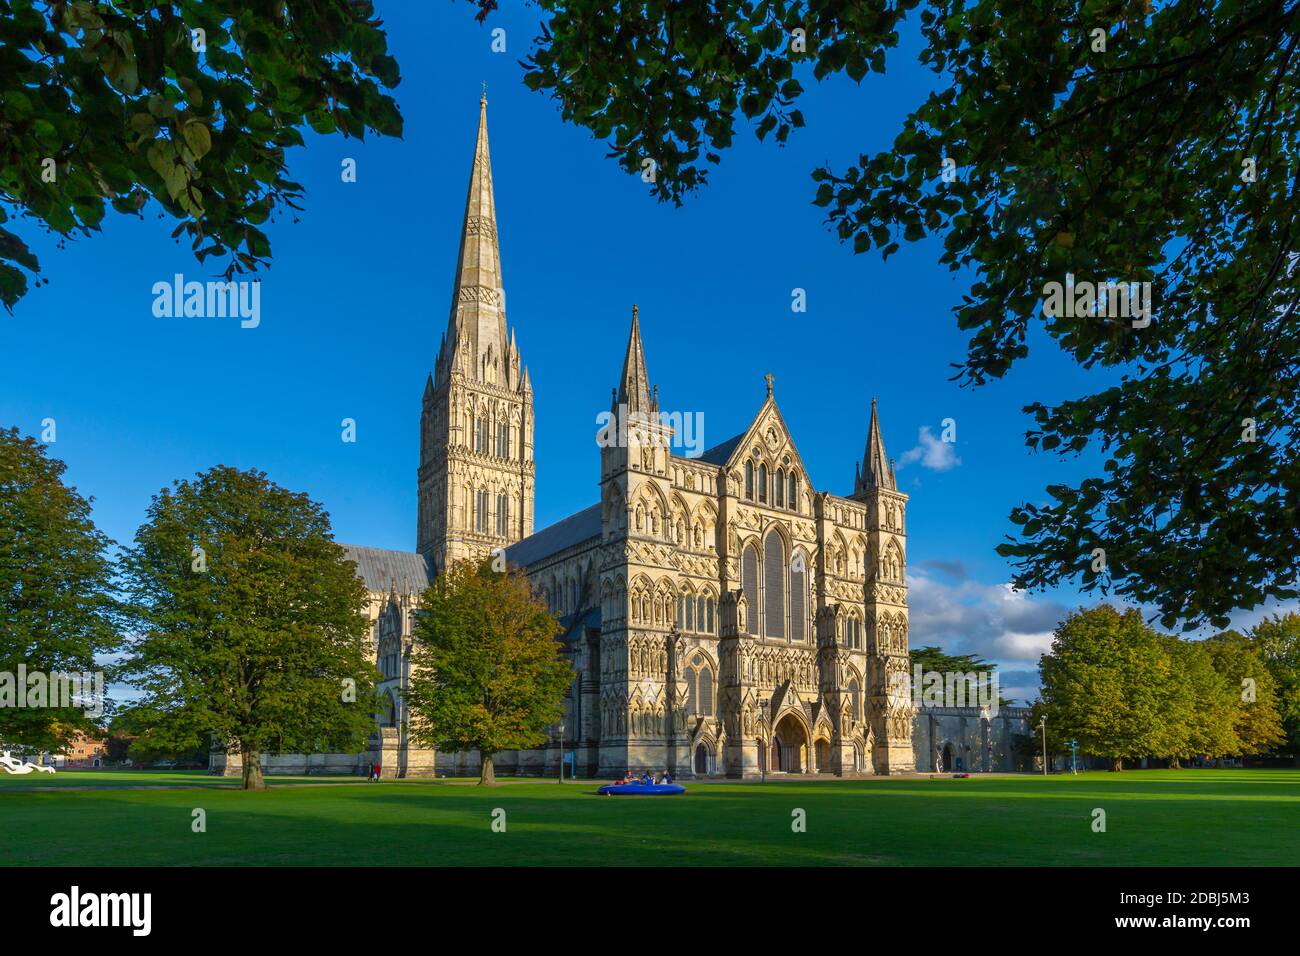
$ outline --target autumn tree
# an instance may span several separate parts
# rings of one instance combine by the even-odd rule
[[[156,494],[123,562],[127,587],[138,622],[121,672],[144,693],[127,718],[139,734],[132,750],[143,754],[182,752],[216,742],[242,757],[243,789],[263,789],[262,753],[360,751],[374,722],[376,681],[364,612],[369,596],[341,546],[333,541],[328,514],[307,496],[275,485],[262,472],[218,466]]]
[[[1263,658],[1276,684],[1278,708],[1283,724],[1286,746],[1300,766],[1300,613],[1273,614],[1250,629],[1249,636]]]
[[[280,214],[299,209],[304,188],[289,177],[287,150],[304,144],[302,129],[362,138],[367,130],[400,137],[403,121],[388,91],[399,83],[399,72],[370,0],[280,0],[274,3],[237,0],[0,0],[0,301],[9,311],[27,292],[27,275],[41,276],[41,265],[22,237],[5,225],[15,215],[61,237],[97,232],[108,211],[137,215],[156,208],[160,217],[179,220],[173,235],[186,235],[199,262],[214,257],[223,262],[226,277],[265,265],[271,254],[270,241],[260,227]]]
[[[113,573],[108,553],[111,543],[93,524],[90,501],[64,482],[65,463],[48,455],[48,447],[12,429],[0,429],[0,674],[8,675],[0,695],[26,693],[17,683],[20,665],[30,674],[84,673],[97,671],[96,657],[111,652],[119,643]],[[17,700],[0,700],[0,741],[36,750],[57,750],[78,731],[92,729],[94,713],[104,701],[82,700],[69,707],[58,707],[48,698],[43,706],[16,706]]]
[[[1231,691],[1236,713],[1232,724],[1239,745],[1234,755],[1256,755],[1265,753],[1286,739],[1279,712],[1277,682],[1265,662],[1259,647],[1249,638],[1237,632],[1229,631],[1205,639],[1204,646],[1216,671],[1221,674]]]
[[[1097,469],[1077,482],[1050,484],[1045,502],[1026,502],[1011,512],[1019,532],[998,550],[1014,561],[1016,584],[1039,589],[1071,581],[1160,609],[1162,626],[1225,625],[1231,610],[1296,596],[1300,546],[1300,459],[1293,453],[1300,410],[1300,269],[1295,268],[1300,218],[1295,169],[1300,138],[1300,6],[1292,0],[1034,0],[898,0],[890,4],[840,0],[718,0],[703,5],[657,0],[538,0],[544,23],[524,63],[526,85],[556,98],[562,118],[592,131],[630,175],[653,165],[652,195],[677,203],[702,186],[745,122],[758,137],[784,142],[806,122],[797,106],[807,83],[841,73],[856,81],[894,69],[885,61],[909,16],[920,27],[920,64],[937,74],[936,89],[913,107],[887,149],[813,170],[808,198],[824,208],[833,231],[856,252],[892,255],[902,243],[940,237],[939,265],[971,277],[970,290],[952,310],[970,340],[954,374],[963,385],[982,386],[1028,361],[1030,332],[1038,327],[1079,366],[1107,370],[1105,387],[1058,402],[1028,405],[1030,448],[1069,457],[1092,451]],[[1045,315],[1049,284],[1150,283],[1151,315],[1117,314],[1118,294],[1082,300],[1083,307]],[[480,19],[489,17],[497,0],[477,0]]]
[[[1168,751],[1163,723],[1167,699],[1160,688],[1168,682],[1172,668],[1166,648],[1134,608],[1121,612],[1107,604],[1072,613],[1057,627],[1050,650],[1040,660],[1042,696],[1034,717],[1046,716],[1049,730],[1057,742],[1077,739],[1080,751],[1111,759],[1113,770],[1121,770],[1123,758],[1133,759]]]
[[[491,560],[478,564],[469,561],[453,563],[425,592],[415,626],[414,670],[407,696],[410,713],[410,735],[417,741],[444,751],[478,750],[482,761],[480,784],[494,784],[494,755],[500,751],[531,748],[547,740],[547,728],[562,718],[564,696],[575,674],[557,638],[562,629],[543,601],[533,595],[526,578],[518,570],[494,571]]]

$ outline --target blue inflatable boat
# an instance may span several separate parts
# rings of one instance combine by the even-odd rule
[[[641,782],[634,782],[625,784],[611,784],[603,786],[597,791],[601,795],[675,795],[685,793],[685,788],[677,784],[648,784]]]

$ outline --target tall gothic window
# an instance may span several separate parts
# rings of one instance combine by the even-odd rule
[[[790,574],[790,606],[791,640],[802,642],[805,638],[805,620],[807,616],[807,564],[802,552],[798,552],[799,561],[792,560]]]
[[[778,507],[785,507],[785,473],[783,469],[778,469],[776,473],[774,485],[775,499],[774,503]]]
[[[475,515],[475,527],[478,532],[486,533],[489,527],[488,520],[488,493],[485,489],[481,489],[476,492]]]
[[[748,615],[746,619],[746,633],[756,635],[758,634],[757,622],[759,613],[758,594],[758,560],[757,553],[752,544],[746,547],[742,560],[742,587],[748,606]]]
[[[754,497],[754,466],[752,461],[746,461],[745,468],[745,498],[752,500]]]
[[[695,622],[697,631],[705,631],[705,612],[706,604],[705,597],[702,595],[696,599],[696,618]]]
[[[475,438],[475,449],[477,453],[486,454],[489,452],[489,442],[488,419],[485,415],[478,417]]]
[[[496,433],[496,443],[495,456],[501,458],[510,458],[509,424],[505,423],[498,423]]]
[[[768,502],[768,472],[766,464],[760,464],[758,475],[758,497],[760,502]]]
[[[509,532],[509,499],[507,495],[503,493],[497,495],[496,503],[497,507],[496,512],[496,534],[499,536],[507,536]]]
[[[707,619],[707,625],[706,629],[708,633],[712,634],[716,633],[715,626],[715,605],[712,597],[708,597],[706,601]]]
[[[785,634],[785,607],[786,563],[783,540],[774,529],[764,541],[764,634],[768,637],[782,638]]]
[[[708,716],[713,716],[713,687],[712,672],[706,667],[702,667],[699,672],[698,679],[698,699],[699,713]]]
[[[799,511],[799,499],[798,495],[799,489],[799,483],[797,474],[793,471],[789,474],[788,485],[788,505],[791,510]]]

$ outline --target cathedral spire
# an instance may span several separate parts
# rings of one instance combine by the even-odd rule
[[[657,410],[657,401],[652,403],[651,392],[645,361],[639,325],[638,308],[634,303],[632,313],[632,324],[620,382],[616,398],[618,404],[626,404],[629,412],[647,412]]]
[[[478,130],[467,195],[447,333],[438,365],[451,362],[463,349],[468,359],[465,370],[475,378],[482,378],[487,363],[501,363],[508,344],[503,285],[487,127],[487,99],[485,91],[481,98]]]
[[[892,466],[886,455],[880,430],[876,399],[873,397],[866,445],[860,470],[855,477],[855,494],[877,488],[897,490]]]

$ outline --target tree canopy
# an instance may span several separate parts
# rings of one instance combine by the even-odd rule
[[[593,131],[629,173],[654,165],[653,195],[675,203],[703,185],[733,139],[739,116],[781,143],[806,122],[797,105],[807,79],[883,73],[904,21],[915,12],[922,40],[921,63],[938,75],[938,88],[908,114],[890,148],[845,165],[815,169],[809,198],[825,208],[831,228],[857,252],[890,256],[905,242],[942,237],[941,267],[971,275],[971,287],[952,312],[970,338],[953,378],[967,386],[999,379],[1029,357],[1029,330],[1036,325],[1081,367],[1106,370],[1104,388],[1054,404],[1030,404],[1029,447],[1066,456],[1095,451],[1101,467],[1075,484],[1050,484],[1047,502],[1021,504],[1010,515],[1019,531],[998,549],[1014,562],[1017,585],[1039,589],[1069,580],[1159,608],[1164,626],[1226,625],[1229,611],[1298,595],[1300,468],[1293,430],[1300,404],[1300,351],[1297,178],[1300,5],[1291,0],[975,0],[713,2],[539,0],[545,23],[524,64],[526,85],[557,98],[563,118]],[[1151,320],[1116,313],[1119,291],[1046,316],[1049,283],[1150,284]],[[481,19],[496,5],[479,0]]]
[[[1169,759],[1171,767],[1193,757],[1214,758],[1265,754],[1282,739],[1275,679],[1266,671],[1262,645],[1232,632],[1204,640],[1189,641],[1153,631],[1135,608],[1122,612],[1107,604],[1070,614],[1057,628],[1050,651],[1041,658],[1042,697],[1033,717],[1046,716],[1051,746],[1059,753],[1065,740],[1076,739],[1083,753],[1110,758],[1114,769],[1121,769],[1123,759],[1150,757]]]
[[[425,591],[415,626],[414,666],[407,697],[411,717],[409,731],[413,739],[445,751],[477,750],[482,758],[481,784],[494,783],[494,754],[500,751],[533,747],[547,740],[547,727],[562,719],[564,694],[575,675],[557,640],[561,627],[542,600],[534,596],[525,577],[518,570],[494,571],[490,560],[477,564],[466,561],[454,563]]]
[[[0,301],[9,311],[27,293],[27,274],[41,275],[40,263],[20,235],[4,225],[17,213],[60,236],[85,235],[98,230],[108,210],[140,215],[154,199],[162,215],[180,219],[174,235],[186,234],[200,263],[210,256],[226,259],[225,275],[256,269],[270,260],[270,241],[260,227],[285,208],[296,210],[304,188],[288,176],[286,149],[304,144],[301,128],[362,138],[367,129],[400,137],[403,123],[394,100],[384,91],[397,86],[400,74],[370,0],[163,0],[0,0]]]
[[[140,753],[177,752],[214,743],[242,756],[245,789],[263,787],[260,760],[262,753],[360,751],[374,722],[376,673],[368,643],[367,593],[341,546],[333,542],[327,513],[305,495],[274,485],[263,473],[218,466],[156,494],[123,562],[127,588],[138,622],[121,675],[145,693],[131,711],[129,725],[141,735],[132,748]]]
[[[46,446],[12,429],[0,429],[0,674],[10,675],[9,693],[26,693],[27,687],[17,685],[20,664],[28,674],[85,673],[97,670],[96,655],[110,653],[118,644],[118,605],[113,595],[113,571],[107,553],[111,543],[92,523],[90,501],[64,482],[65,463],[50,457]],[[77,731],[91,728],[101,701],[80,701],[84,706],[54,707],[48,693],[42,706],[15,706],[16,700],[0,703],[0,741],[36,750],[61,748]]]

